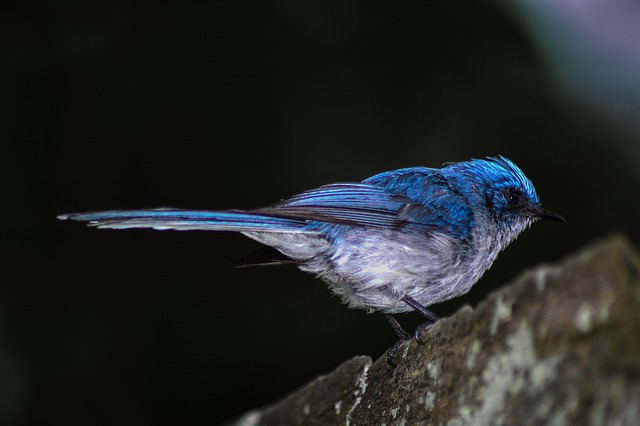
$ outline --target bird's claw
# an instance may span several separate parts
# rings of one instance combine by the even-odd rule
[[[403,344],[411,340],[411,336],[407,335],[406,337],[401,337],[387,352],[387,362],[392,368],[396,368],[397,364],[393,360],[397,352]],[[417,343],[421,345],[426,342],[420,337],[422,333],[433,325],[433,323],[429,321],[421,324],[417,327],[413,337]]]
[[[429,321],[424,323],[423,323],[418,326],[415,331],[414,336],[413,336],[417,343],[421,345],[425,343],[423,339],[422,341],[421,335],[424,331],[428,330],[434,323]]]
[[[396,368],[397,366],[393,359],[395,356],[398,350],[404,343],[408,342],[411,338],[407,338],[402,338],[397,341],[387,352],[387,362],[391,368]]]

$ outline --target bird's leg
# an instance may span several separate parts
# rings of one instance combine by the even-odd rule
[[[433,313],[421,304],[414,299],[407,295],[404,295],[401,299],[415,310],[427,318],[426,322],[418,326],[414,335],[415,339],[419,344],[423,344],[423,342],[420,338],[421,331],[427,328],[436,322],[440,318]]]
[[[405,331],[394,317],[389,314],[383,314],[383,316],[400,339],[387,351],[387,363],[393,368],[397,367],[393,360],[393,359],[399,347],[407,341],[411,339],[411,335]]]
[[[395,318],[392,315],[388,314],[382,314],[385,319],[389,324],[400,339],[405,340],[405,341],[410,339],[411,335],[405,331]]]
[[[387,351],[387,363],[393,368],[397,367],[393,360],[393,359],[398,349],[407,341],[411,339],[411,335],[405,331],[395,318],[389,314],[383,314],[383,316],[400,339]],[[414,337],[419,344],[423,344],[419,337],[421,331],[432,325],[434,323],[439,319],[436,315],[414,299],[407,295],[406,295],[400,299],[427,318],[426,322],[417,327]]]

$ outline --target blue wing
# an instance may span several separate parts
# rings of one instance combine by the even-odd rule
[[[464,236],[473,224],[473,216],[471,208],[460,195],[453,190],[437,169],[411,168],[398,170],[374,176],[360,183],[346,183],[329,185],[307,191],[269,207],[256,210],[257,213],[288,218],[361,226],[403,229],[421,232],[441,232],[454,237]]]
[[[269,215],[325,222],[378,227],[388,227],[396,224],[397,212],[407,201],[401,197],[395,197],[383,188],[357,183],[344,183],[325,186],[299,194],[272,206],[256,210],[254,212]]]

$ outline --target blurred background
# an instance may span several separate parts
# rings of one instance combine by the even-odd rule
[[[360,180],[384,170],[419,165],[438,167],[444,162],[501,154],[515,161],[532,179],[545,206],[566,216],[567,224],[538,223],[507,250],[469,295],[433,308],[439,315],[448,316],[465,304],[475,304],[527,268],[559,260],[580,247],[617,230],[639,241],[640,125],[640,5],[626,0],[608,2],[529,0],[440,4],[418,1],[396,3],[361,1],[182,2],[163,6],[138,1],[84,2],[72,1],[17,2],[0,14],[0,185],[3,202],[0,251],[0,424],[132,425],[161,424],[216,424],[274,400],[358,354],[381,357],[396,337],[381,317],[347,309],[316,279],[292,267],[233,269],[229,265],[258,247],[235,233],[102,231],[54,219],[58,213],[148,207],[211,209],[256,208],[325,183]],[[420,321],[414,314],[398,318],[409,329]]]

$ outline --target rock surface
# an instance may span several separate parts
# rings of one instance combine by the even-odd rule
[[[422,333],[423,346],[411,341],[400,349],[396,355],[397,369],[390,368],[384,356],[374,362],[367,356],[356,357],[271,406],[247,413],[233,425],[254,425],[514,425],[566,424],[585,425],[640,425],[640,257],[624,237],[613,236],[555,265],[543,265],[525,273],[512,284],[491,295],[474,310],[466,306],[451,317],[442,319]]]

